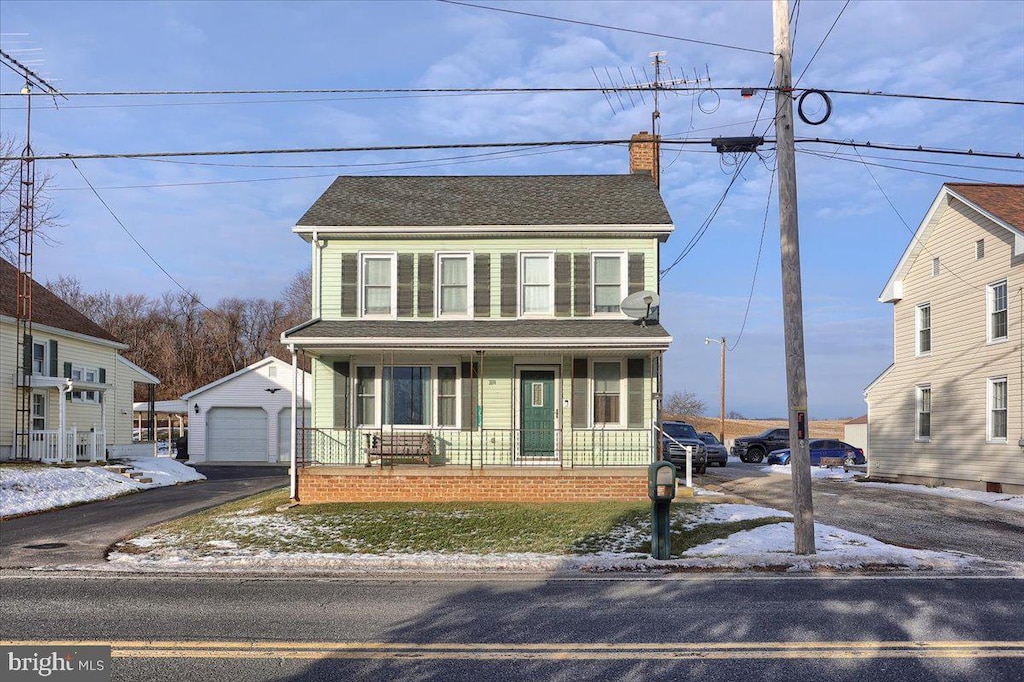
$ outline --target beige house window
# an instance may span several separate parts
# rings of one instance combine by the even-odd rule
[[[1005,279],[987,287],[988,329],[988,342],[1006,341],[1008,337],[1008,323],[1007,316],[1008,312],[1007,283]]]
[[[917,306],[916,311],[916,354],[919,356],[931,354],[931,313],[930,302]]]
[[[932,394],[930,385],[922,385],[916,387],[917,396],[916,397],[916,430],[915,439],[919,441],[929,441],[931,430],[931,400]]]
[[[1007,438],[1007,407],[1008,401],[1006,377],[988,379],[988,394],[987,441],[992,442],[1005,443]]]

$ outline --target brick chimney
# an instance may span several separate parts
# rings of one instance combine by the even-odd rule
[[[660,137],[643,131],[632,135],[629,146],[629,167],[631,173],[644,172],[649,172],[656,186],[660,188],[660,166],[659,159]]]

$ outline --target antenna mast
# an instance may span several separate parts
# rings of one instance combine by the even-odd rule
[[[4,51],[0,50],[0,62],[22,77],[25,83],[21,91],[26,97],[26,136],[20,164],[18,229],[18,252],[16,298],[17,369],[15,375],[15,382],[17,387],[15,433],[12,452],[12,459],[29,459],[31,439],[31,389],[34,357],[32,300],[33,288],[32,274],[36,192],[34,154],[31,145],[31,104],[33,87],[38,87],[43,93],[53,96],[60,94],[58,90],[37,74]]]

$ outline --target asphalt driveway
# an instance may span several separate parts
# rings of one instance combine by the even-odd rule
[[[1024,514],[976,502],[893,488],[867,486],[851,482],[813,479],[812,484],[815,521],[873,537],[887,543],[905,547],[968,553],[993,560],[1024,562]],[[792,483],[789,476],[762,473],[759,465],[740,463],[731,458],[727,468],[709,469],[698,485],[743,497],[760,505],[792,512]]]
[[[179,517],[250,495],[286,485],[288,481],[287,468],[266,466],[200,466],[194,467],[208,477],[206,481],[152,489],[125,496],[4,521],[0,525],[0,568],[51,567],[72,564],[103,564],[107,548],[114,543],[148,526]]]

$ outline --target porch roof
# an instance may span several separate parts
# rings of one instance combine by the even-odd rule
[[[469,350],[502,348],[517,349],[592,349],[607,348],[641,350],[667,350],[672,340],[671,335],[657,323],[643,326],[636,320],[591,318],[583,319],[549,318],[545,319],[469,320],[312,320],[282,334],[283,343],[304,347],[383,348],[442,348],[456,350]]]

